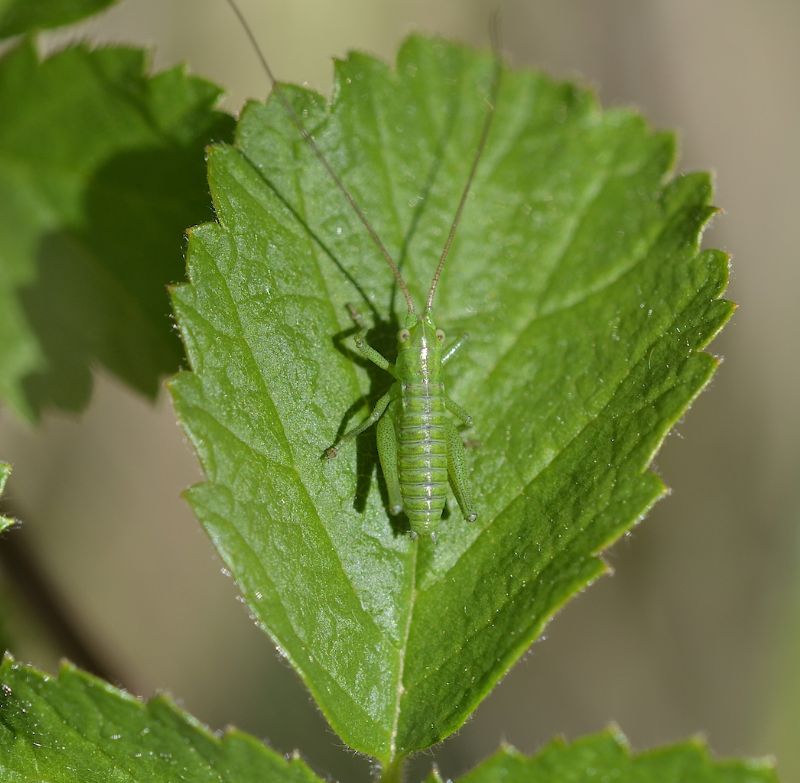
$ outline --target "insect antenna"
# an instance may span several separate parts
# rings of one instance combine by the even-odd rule
[[[494,62],[494,68],[487,111],[483,123],[480,137],[472,161],[470,170],[466,181],[437,266],[431,284],[427,298],[425,312],[429,313],[432,308],[433,301],[442,272],[453,243],[462,215],[463,210],[479,163],[485,148],[494,115],[502,70],[502,61],[500,55],[499,24],[499,10],[491,16],[490,29]]]
[[[396,263],[383,242],[350,192],[332,166],[292,105],[279,88],[278,81],[271,69],[253,31],[235,0],[226,0],[234,13],[253,47],[268,78],[274,94],[282,104],[290,119],[302,137],[308,144],[354,212],[383,256],[405,298],[409,314],[416,314],[415,307],[407,285]]]

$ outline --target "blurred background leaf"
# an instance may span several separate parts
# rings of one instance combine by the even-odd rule
[[[77,412],[87,403],[91,388],[91,367],[100,364],[141,393],[155,397],[161,377],[177,368],[182,352],[170,325],[166,285],[182,278],[181,237],[185,228],[210,216],[202,165],[204,146],[211,140],[225,140],[231,128],[230,117],[214,109],[219,93],[216,87],[175,68],[148,78],[144,51],[120,47],[97,49],[73,45],[41,61],[32,42],[25,40],[0,58],[0,104],[13,108],[0,127],[0,198],[4,206],[0,214],[0,332],[0,396],[22,415],[35,419],[49,405]]]
[[[0,0],[0,39],[36,30],[57,27],[75,22],[84,17],[89,16],[113,4],[116,0],[37,0],[33,3],[28,0]]]

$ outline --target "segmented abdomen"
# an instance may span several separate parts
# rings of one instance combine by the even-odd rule
[[[444,394],[443,385],[439,383],[410,383],[402,385],[402,408],[398,424],[398,468],[403,507],[413,530],[418,533],[428,532],[441,517],[447,494],[447,453]]]

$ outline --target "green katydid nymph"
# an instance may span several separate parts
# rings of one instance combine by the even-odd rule
[[[464,445],[453,418],[468,427],[472,422],[471,416],[446,394],[443,369],[465,342],[466,334],[446,349],[444,333],[433,320],[433,302],[491,126],[501,70],[496,41],[496,18],[493,27],[495,67],[490,99],[471,166],[429,289],[423,312],[419,314],[398,266],[381,239],[288,100],[281,92],[276,78],[235,0],[227,0],[246,32],[277,97],[294,125],[362,224],[384,259],[406,301],[407,311],[404,324],[397,334],[397,358],[394,365],[366,342],[367,329],[360,314],[352,306],[348,308],[357,328],[353,343],[364,357],[393,376],[395,380],[389,391],[378,400],[369,416],[344,434],[323,454],[327,460],[335,458],[343,446],[376,423],[378,456],[386,485],[390,515],[406,514],[413,535],[424,533],[433,534],[445,508],[448,484],[452,489],[465,521],[474,522],[478,516],[472,497],[466,464]]]

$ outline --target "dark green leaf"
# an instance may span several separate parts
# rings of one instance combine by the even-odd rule
[[[144,52],[120,48],[91,50],[78,45],[39,63],[31,42],[24,42],[0,59],[0,104],[6,109],[0,128],[0,334],[0,395],[21,413],[34,418],[45,405],[78,411],[87,401],[91,386],[90,366],[99,363],[144,394],[155,395],[160,376],[176,369],[182,353],[171,328],[165,284],[183,278],[181,236],[185,226],[209,217],[203,170],[203,146],[211,139],[225,139],[231,119],[213,109],[218,89],[175,68],[147,78]]]
[[[592,783],[778,783],[773,764],[766,761],[717,761],[711,758],[703,742],[695,741],[633,755],[621,734],[609,731],[567,744],[562,741],[554,741],[530,758],[509,747],[504,749],[469,773],[458,779],[458,783]],[[439,783],[441,777],[433,773],[427,783]]]
[[[5,783],[173,783],[184,781],[196,783],[316,783],[320,781],[298,757],[287,760],[247,734],[232,729],[218,737],[161,695],[145,703],[66,664],[55,679],[6,658],[0,667],[0,778]]]
[[[672,135],[654,132],[632,111],[600,111],[589,93],[531,72],[505,72],[493,128],[436,301],[436,321],[453,337],[468,331],[473,339],[448,369],[448,392],[475,417],[469,472],[480,516],[476,525],[465,524],[452,501],[436,541],[414,540],[387,513],[383,482],[375,461],[374,430],[330,463],[319,458],[351,418],[363,417],[362,394],[374,401],[391,379],[363,365],[348,347],[346,302],[356,302],[374,325],[369,340],[390,357],[402,307],[381,257],[276,100],[245,109],[234,147],[218,146],[209,157],[209,179],[219,222],[192,232],[188,261],[191,284],[177,288],[173,300],[193,372],[178,375],[173,391],[179,415],[198,452],[209,481],[189,492],[190,501],[237,580],[251,609],[305,680],[332,725],[352,747],[386,761],[433,744],[455,730],[531,643],[558,608],[606,569],[598,554],[634,524],[665,490],[648,465],[667,432],[713,373],[717,360],[701,351],[731,314],[731,304],[718,299],[727,282],[727,258],[717,251],[698,251],[699,234],[711,214],[709,177],[698,173],[668,181],[675,151]],[[401,50],[396,71],[361,54],[338,64],[334,105],[298,88],[285,91],[401,266],[418,304],[426,291],[469,169],[485,113],[492,68],[490,58],[445,42],[411,38]]]
[[[0,39],[36,30],[57,27],[75,22],[84,17],[92,15],[113,4],[117,0],[0,0]]]

